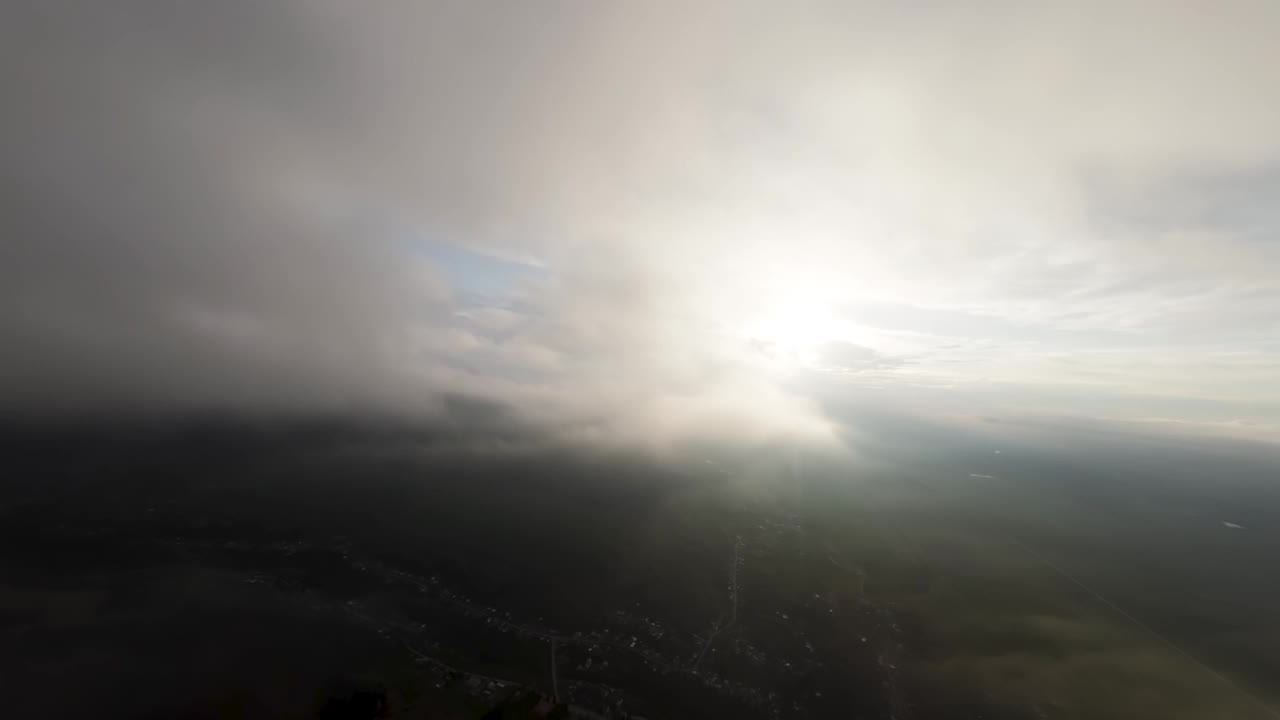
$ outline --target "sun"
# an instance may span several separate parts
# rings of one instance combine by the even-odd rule
[[[762,309],[759,315],[744,323],[743,333],[750,342],[774,359],[806,366],[817,361],[824,347],[831,342],[839,340],[844,333],[844,324],[833,310],[830,304],[818,298],[799,294],[784,297]]]

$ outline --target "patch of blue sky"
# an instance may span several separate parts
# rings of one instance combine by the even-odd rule
[[[545,273],[545,269],[530,263],[505,258],[457,244],[418,236],[408,239],[409,244],[443,270],[457,291],[463,294],[487,297],[499,297],[507,295],[519,285]]]

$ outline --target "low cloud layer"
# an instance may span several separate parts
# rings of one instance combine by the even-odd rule
[[[1267,437],[1280,421],[1280,181],[1280,91],[1274,2],[1120,2],[1027,6],[995,1],[974,5],[843,3],[600,6],[584,3],[500,7],[473,3],[29,3],[4,11],[0,47],[7,112],[0,122],[0,400],[13,411],[69,413],[118,409],[433,412],[446,394],[475,395],[584,439],[665,443],[692,438],[834,438],[839,422],[822,409],[836,382],[950,411],[960,407],[1237,427]]]

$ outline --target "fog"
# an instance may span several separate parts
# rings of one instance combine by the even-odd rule
[[[838,443],[851,432],[831,398],[969,425],[991,415],[1132,424],[1147,432],[1275,438],[1280,260],[1276,250],[1280,101],[1274,33],[1280,9],[1262,2],[1131,2],[1058,5],[813,3],[653,3],[619,8],[572,2],[500,7],[473,3],[22,3],[2,11],[0,86],[9,109],[0,123],[0,400],[12,415],[74,416],[96,413],[348,413],[441,418],[451,396],[472,397],[573,441],[658,447],[689,441]]]

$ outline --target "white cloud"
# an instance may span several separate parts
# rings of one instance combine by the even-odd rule
[[[442,391],[466,391],[511,403],[525,413],[619,437],[823,435],[830,429],[810,398],[733,335],[783,304],[823,302],[839,316],[805,344],[844,349],[825,364],[861,370],[845,379],[889,388],[964,387],[976,402],[1015,406],[1019,394],[1083,413],[1069,392],[1088,394],[1088,414],[1146,416],[1143,397],[1184,399],[1160,409],[1208,423],[1277,413],[1280,291],[1277,196],[1280,161],[1280,53],[1272,37],[1280,9],[1266,1],[991,3],[790,3],[567,5],[494,9],[463,3],[208,5],[133,13],[105,6],[65,13],[55,2],[17,12],[0,37],[24,109],[5,120],[0,149],[11,205],[3,230],[14,241],[2,270],[4,361],[20,369],[0,391],[29,405],[154,398],[234,404],[421,407]],[[469,298],[460,270],[405,241],[406,227],[443,245],[471,247],[494,263],[523,262],[538,272],[486,277],[488,298]]]

